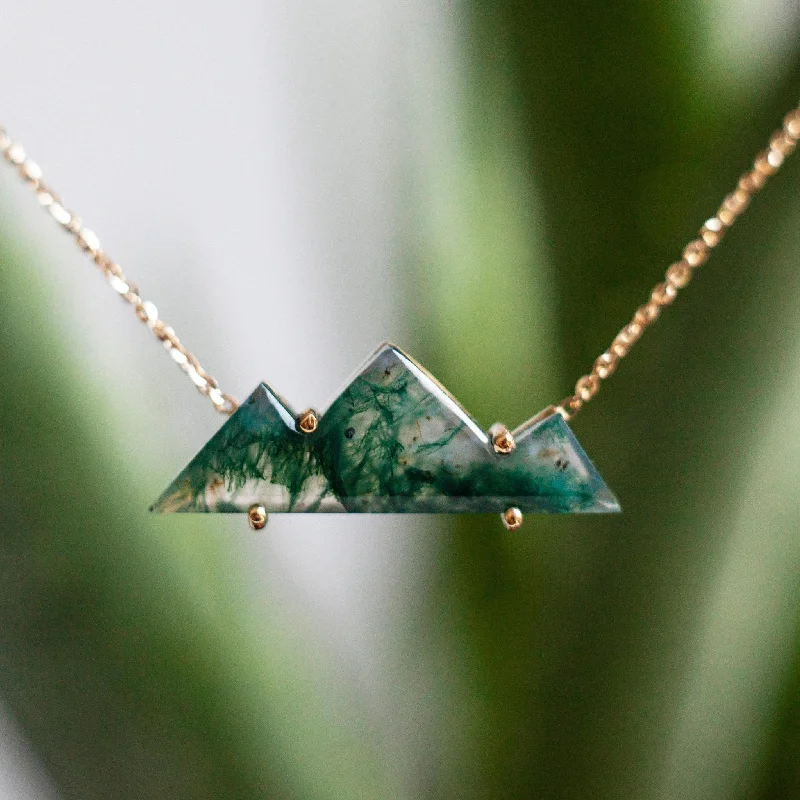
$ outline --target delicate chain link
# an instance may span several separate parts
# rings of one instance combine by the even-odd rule
[[[608,349],[597,358],[590,373],[577,380],[574,394],[564,399],[557,409],[567,421],[598,393],[602,381],[613,374],[621,359],[625,357],[647,328],[657,320],[663,308],[671,304],[679,291],[689,283],[695,269],[706,262],[712,249],[720,242],[725,232],[746,209],[751,199],[780,167],[787,156],[793,152],[800,138],[800,106],[788,113],[783,122],[783,127],[772,135],[767,149],[756,156],[753,167],[739,179],[736,189],[724,199],[716,214],[704,223],[697,238],[684,247],[681,259],[670,266],[665,275],[665,281],[655,286],[648,301],[638,308],[632,320],[618,334]]]
[[[695,269],[705,263],[725,232],[746,209],[750,201],[795,149],[800,138],[800,106],[787,114],[782,127],[770,139],[768,148],[756,156],[753,167],[740,178],[734,191],[725,198],[716,214],[704,223],[697,238],[684,247],[681,259],[669,267],[662,282],[655,286],[648,301],[638,308],[632,319],[617,335],[608,349],[597,358],[590,373],[577,380],[574,394],[564,399],[556,409],[568,421],[598,393],[602,382],[614,373],[620,361],[660,315],[662,309],[674,301],[678,292],[690,282]],[[9,138],[4,128],[0,127],[0,152],[8,163],[16,167],[23,180],[31,186],[41,204],[100,268],[114,291],[133,306],[139,319],[149,327],[201,393],[209,397],[217,410],[229,415],[238,407],[235,398],[221,392],[217,380],[202,368],[195,356],[186,349],[170,327],[160,320],[155,306],[141,297],[137,288],[126,279],[119,266],[102,249],[96,234],[84,227],[79,217],[66,209],[59,196],[43,182],[41,169],[26,157],[23,147]]]
[[[126,278],[120,267],[101,247],[98,237],[90,230],[84,227],[80,218],[66,208],[60,196],[44,183],[41,170],[37,164],[28,159],[22,145],[11,140],[4,128],[0,125],[0,152],[6,161],[18,170],[19,175],[32,189],[43,208],[71,235],[79,247],[90,256],[96,265],[105,275],[111,288],[124,300],[133,307],[137,316],[162,343],[173,359],[187,375],[201,394],[209,397],[218,412],[228,415],[237,409],[237,401],[232,397],[222,392],[216,379],[201,366],[197,359],[180,341],[172,328],[159,318],[157,309],[153,303],[142,298],[137,287]]]

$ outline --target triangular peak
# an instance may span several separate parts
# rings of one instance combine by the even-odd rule
[[[385,362],[386,364],[401,363],[405,360],[412,360],[399,347],[388,341],[384,341],[373,350],[370,355],[366,357],[356,369],[351,372],[348,378],[339,391],[324,410],[327,410],[347,389],[354,381],[380,363]]]
[[[296,421],[296,414],[286,400],[271,388],[267,383],[262,381],[248,398],[241,406],[254,406],[262,410],[267,410],[268,407],[272,407],[288,427],[292,430],[297,432]]]
[[[325,414],[358,378],[401,370],[412,376],[421,386],[448,410],[457,416],[482,444],[488,444],[489,437],[455,397],[426,369],[408,354],[390,341],[384,341],[373,351],[351,375],[348,381],[319,415],[320,421]],[[296,430],[296,414],[291,405],[266,383],[262,382],[242,405],[255,404],[266,409],[266,404],[272,406],[290,429]]]
[[[241,512],[258,503],[268,511],[345,512],[503,512],[509,508],[556,513],[619,511],[618,505],[561,416],[551,411],[521,427],[515,452],[503,457],[488,447],[488,437],[447,391],[420,365],[394,345],[385,342],[376,350],[319,421],[319,427],[309,435],[298,432],[292,408],[265,383],[261,383],[165,491],[153,507],[157,511]]]
[[[461,419],[470,431],[484,444],[488,443],[488,436],[460,403],[430,372],[404,351],[389,341],[382,342],[353,374],[348,382],[328,407],[338,399],[356,379],[374,374],[379,376],[381,372],[402,370],[409,374],[430,394],[447,409]]]

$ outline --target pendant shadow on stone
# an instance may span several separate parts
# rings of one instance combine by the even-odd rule
[[[459,513],[504,513],[508,511],[559,513],[617,513],[621,507],[584,452],[565,420],[555,409],[549,409],[513,433],[514,450],[506,455],[495,452],[491,439],[432,375],[394,345],[382,344],[322,416],[313,432],[301,431],[293,410],[266,384],[262,382],[156,501],[151,510],[162,512],[246,512],[257,506],[266,512]]]

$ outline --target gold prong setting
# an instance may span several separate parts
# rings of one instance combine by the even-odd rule
[[[490,428],[489,433],[494,452],[500,455],[508,455],[514,451],[516,443],[513,435],[506,426],[500,423],[497,423]]]
[[[319,419],[317,413],[312,409],[307,409],[297,416],[296,421],[297,429],[304,434],[310,434],[315,432],[319,423]]]
[[[510,531],[516,531],[522,526],[523,520],[523,515],[520,509],[516,507],[510,507],[501,515],[502,521],[505,528]]]
[[[259,504],[253,504],[248,510],[248,523],[252,530],[261,530],[266,527],[268,520],[268,515],[264,506]]]

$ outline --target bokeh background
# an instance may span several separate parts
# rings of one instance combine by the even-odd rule
[[[788,162],[690,286],[573,426],[625,509],[620,518],[528,518],[519,533],[506,533],[497,518],[277,517],[257,536],[238,518],[153,518],[146,507],[222,422],[8,169],[0,178],[0,797],[22,799],[445,798],[800,798],[800,159]],[[242,397],[265,378],[297,406],[323,407],[380,340],[394,339],[435,373],[486,428],[499,418],[512,426],[568,393],[727,192],[800,94],[800,4],[795,0],[468,1],[142,0],[136,4],[5,0],[0,8],[0,118],[226,390]]]

